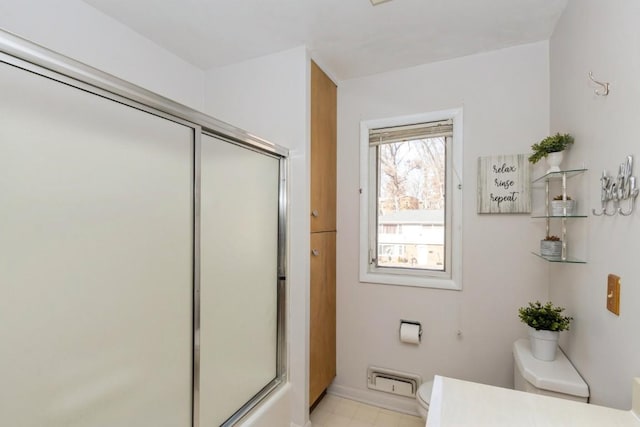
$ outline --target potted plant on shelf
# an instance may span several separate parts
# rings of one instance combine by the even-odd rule
[[[552,302],[548,302],[543,305],[537,300],[535,303],[529,302],[527,307],[520,307],[518,311],[520,320],[529,326],[529,337],[533,356],[540,360],[549,361],[554,361],[558,345],[559,332],[570,329],[570,324],[573,318],[562,314],[565,309],[561,307],[554,306]]]
[[[560,170],[559,166],[562,160],[564,150],[574,143],[574,138],[568,133],[563,134],[558,133],[547,137],[531,146],[533,152],[529,157],[529,161],[534,164],[543,158],[546,158],[549,166],[547,173],[555,172],[559,172]]]
[[[558,195],[553,198],[551,202],[551,216],[570,216],[574,214],[576,209],[577,202],[569,196],[567,196]]]
[[[562,242],[558,236],[552,235],[551,236],[547,236],[541,241],[540,248],[540,256],[551,259],[560,259],[562,255]]]

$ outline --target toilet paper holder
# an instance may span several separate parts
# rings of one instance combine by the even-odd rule
[[[418,328],[418,342],[412,342],[415,344],[421,342],[421,339],[423,331],[422,327],[420,322],[408,320],[405,320],[401,319],[400,321],[399,334],[400,341],[407,342],[405,341],[404,341],[402,335],[403,325],[410,325],[415,327],[416,325]]]

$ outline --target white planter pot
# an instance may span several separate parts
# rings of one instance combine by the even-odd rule
[[[563,151],[559,151],[561,152],[556,152],[548,153],[546,157],[546,161],[549,168],[546,173],[559,172],[561,171],[559,166],[563,159]]]
[[[565,200],[567,201],[559,200],[552,200],[550,204],[551,206],[551,212],[550,212],[552,216],[565,216],[564,210],[566,207],[566,216],[570,216],[575,214],[576,210],[577,202],[576,200]]]
[[[530,327],[529,330],[529,337],[531,346],[531,350],[534,357],[540,360],[547,361],[554,361],[558,345],[559,333],[558,331],[536,330]]]

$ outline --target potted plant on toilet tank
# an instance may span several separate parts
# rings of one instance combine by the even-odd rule
[[[537,301],[535,303],[529,302],[528,306],[519,308],[519,317],[521,321],[529,326],[529,337],[533,356],[540,360],[549,361],[554,360],[557,349],[559,336],[559,332],[569,330],[572,317],[561,314],[565,309],[561,307],[554,306],[552,302],[548,302],[544,305]]]

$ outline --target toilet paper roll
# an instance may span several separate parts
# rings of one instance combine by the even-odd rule
[[[420,325],[416,324],[406,323],[402,323],[400,329],[400,341],[405,343],[416,344],[420,344]]]

